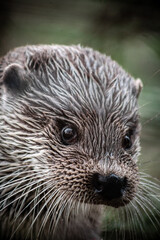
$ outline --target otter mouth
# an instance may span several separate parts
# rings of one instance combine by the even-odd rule
[[[128,204],[130,204],[128,203],[132,200],[127,200],[122,197],[121,198],[117,198],[110,200],[97,198],[97,202],[95,202],[99,205],[101,205],[110,206],[116,208],[123,207]]]

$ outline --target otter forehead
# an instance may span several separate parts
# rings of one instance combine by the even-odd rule
[[[33,105],[38,103],[42,106],[64,110],[71,112],[83,112],[85,111],[102,113],[104,115],[114,112],[118,112],[122,117],[136,110],[137,101],[136,103],[136,96],[137,92],[136,87],[135,80],[127,73],[115,62],[111,60],[112,59],[91,49],[78,46],[67,47],[67,46],[52,45],[52,46],[45,45],[43,46],[30,46],[23,48],[19,48],[9,53],[7,57],[8,65],[14,62],[20,64],[24,70],[23,74],[29,86],[26,92],[27,100],[28,98]]]
[[[54,46],[49,49],[44,47],[35,52],[30,55],[28,63],[30,70],[34,72],[34,77],[37,73],[37,77],[41,84],[41,89],[46,95],[52,96],[54,100],[57,99],[61,106],[70,107],[69,110],[78,109],[89,107],[89,109],[101,109],[109,111],[114,111],[118,108],[125,113],[132,110],[136,107],[135,88],[134,79],[129,75],[115,62],[108,57],[90,49],[78,47],[60,47]]]

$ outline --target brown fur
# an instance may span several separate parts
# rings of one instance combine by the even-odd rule
[[[17,239],[26,239],[45,239],[66,240],[77,239],[86,240],[100,239],[99,234],[102,204],[115,207],[124,206],[134,198],[138,185],[138,169],[136,164],[139,153],[139,123],[137,99],[142,86],[141,82],[134,79],[110,58],[91,49],[78,46],[70,46],[72,47],[54,45],[50,46],[28,46],[16,49],[10,52],[0,60],[0,80],[2,84],[0,90],[0,132],[0,165],[1,171],[0,175],[1,183],[0,191],[1,197],[1,236],[9,237],[13,236]],[[126,177],[128,182],[124,197],[106,201],[96,194],[92,184],[93,173],[104,175],[116,174],[120,177]],[[77,141],[73,144],[63,145],[60,135],[62,127],[68,124],[75,126],[78,136]],[[126,151],[122,146],[123,140],[129,129],[133,129],[132,140],[132,147]]]

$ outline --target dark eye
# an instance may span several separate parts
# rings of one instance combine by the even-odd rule
[[[132,136],[131,134],[126,134],[123,139],[122,142],[122,147],[126,150],[130,149],[132,146],[132,138],[131,140]]]
[[[61,130],[61,136],[63,144],[67,145],[74,144],[76,142],[77,138],[77,132],[75,128],[74,127],[66,126]]]

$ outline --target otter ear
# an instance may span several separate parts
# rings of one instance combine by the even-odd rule
[[[16,94],[21,93],[26,89],[27,85],[27,81],[25,79],[25,72],[22,66],[18,64],[12,64],[8,66],[7,66],[5,70],[4,71],[2,78],[2,83],[4,87],[6,92],[11,92],[9,93]]]
[[[136,94],[137,99],[138,98],[141,91],[143,87],[143,83],[142,82],[139,78],[135,80]]]

